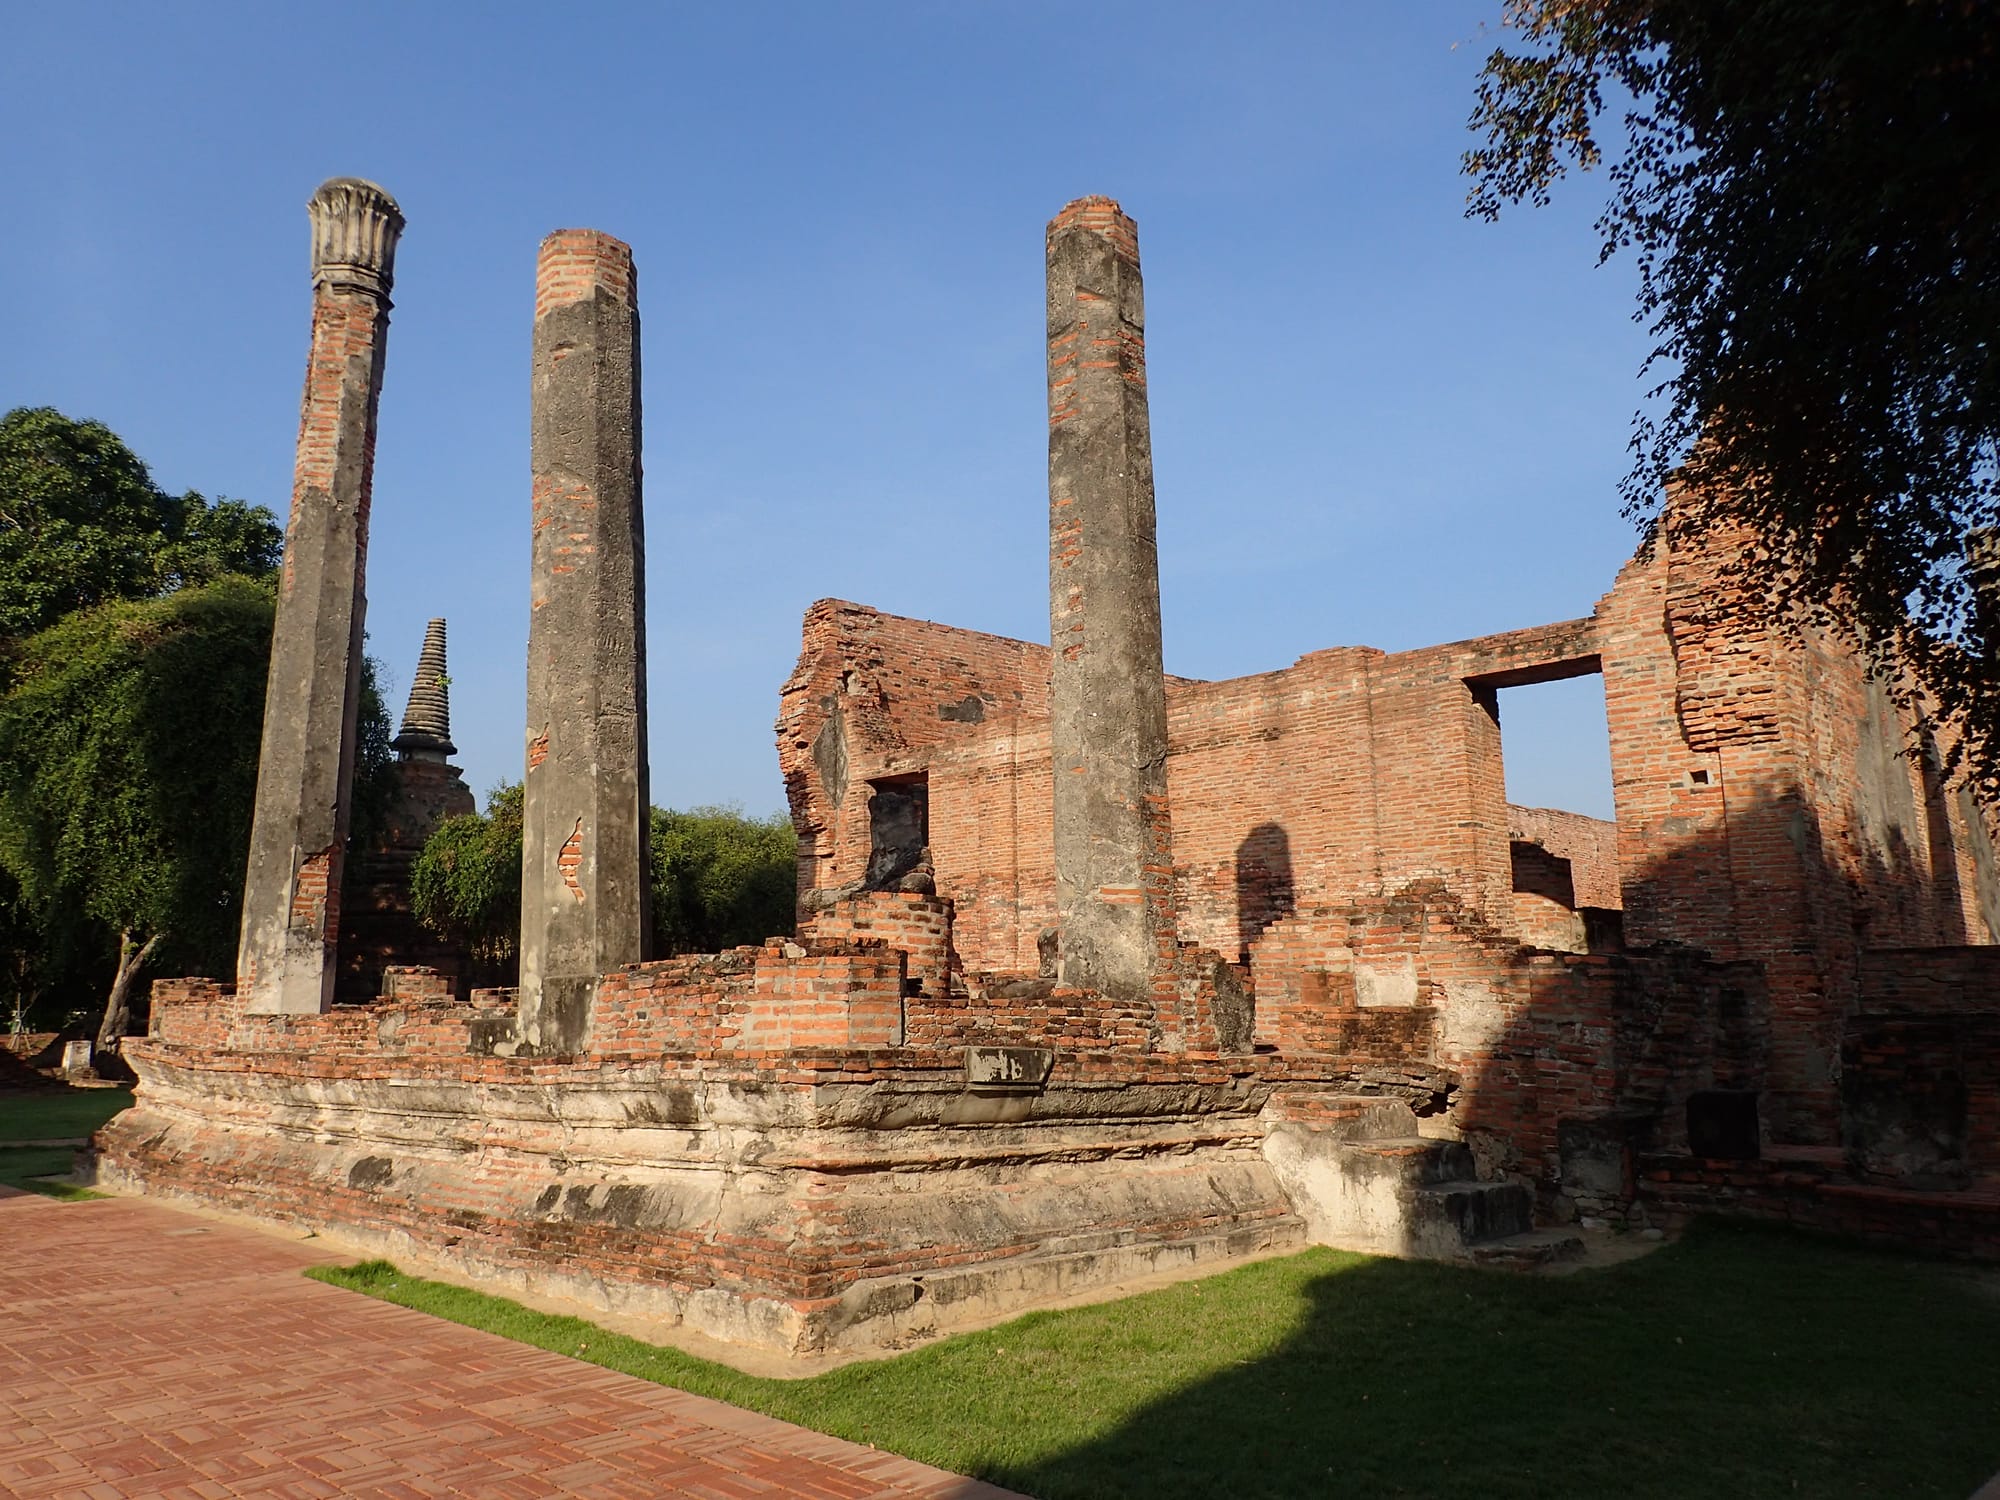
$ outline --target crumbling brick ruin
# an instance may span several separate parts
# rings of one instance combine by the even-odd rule
[[[1404,1254],[1534,1261],[1574,1250],[1578,1218],[1660,1223],[1697,1210],[1744,1212],[1992,1256],[2000,1246],[2000,898],[1985,811],[1928,756],[1902,756],[1916,728],[1837,641],[1783,629],[1727,583],[1728,539],[1678,534],[1642,549],[1588,618],[1398,654],[1341,646],[1252,678],[1200,683],[1162,674],[1137,229],[1109,199],[1080,200],[1048,228],[1052,649],[827,601],[812,606],[778,718],[778,752],[800,838],[800,935],[722,954],[639,962],[645,779],[635,277],[624,245],[580,230],[545,243],[537,299],[534,596],[522,990],[457,995],[429,969],[389,968],[375,1004],[335,1009],[264,1000],[262,954],[321,951],[308,857],[246,916],[246,970],[235,987],[194,979],[155,985],[152,1036],[128,1045],[140,1100],[99,1137],[98,1172],[109,1182],[305,1224],[396,1256],[794,1353],[896,1346],[1075,1290],[1312,1241]],[[1505,687],[1600,672],[1607,702],[1617,821],[1506,804],[1497,696]],[[266,781],[307,776],[267,734]]]

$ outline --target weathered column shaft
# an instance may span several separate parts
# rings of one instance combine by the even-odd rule
[[[1108,198],[1086,198],[1071,204],[1050,224],[1047,237],[1047,316],[1050,441],[1052,697],[1055,855],[1062,980],[1128,1000],[1146,995],[1171,970],[1175,946],[1166,756],[1167,741],[1153,479],[1144,364],[1144,309],[1135,224]]]
[[[1972,614],[1980,642],[1990,655],[2000,656],[2000,528],[1976,528],[1967,535],[1964,551],[1966,573],[1972,592]]]
[[[353,178],[325,183],[311,200],[313,328],[271,657],[238,961],[238,987],[252,1012],[317,1014],[332,1001],[344,855],[348,832],[365,616],[365,566],[375,440],[396,244],[405,221],[396,203],[380,187]]]
[[[650,927],[639,352],[636,275],[629,246],[592,230],[553,233],[541,246],[538,271],[532,394],[533,551],[524,814],[520,996],[514,1048],[525,1055],[569,1055],[584,1049],[597,977],[610,969],[645,958]]]

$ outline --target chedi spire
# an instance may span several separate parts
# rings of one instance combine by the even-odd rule
[[[400,730],[392,744],[402,758],[444,759],[458,752],[450,737],[449,682],[446,653],[446,622],[442,617],[429,620]]]

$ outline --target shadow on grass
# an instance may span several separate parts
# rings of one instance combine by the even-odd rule
[[[1705,1225],[1682,1246],[1623,1268],[1562,1278],[1525,1278],[1424,1263],[1373,1261],[1310,1280],[1305,1316],[1271,1352],[1149,1403],[1099,1440],[1006,1472],[1002,1480],[1044,1497],[1395,1495],[1734,1497],[1764,1495],[1965,1497],[2000,1465],[2000,1299],[1964,1273],[1783,1234]]]
[[[1970,1273],[1779,1233],[1703,1225],[1682,1244],[1619,1268],[1548,1279],[1314,1251],[1109,1304],[1036,1314],[900,1356],[794,1381],[761,1379],[505,1301],[408,1277],[379,1261],[321,1277],[537,1345],[1055,1500],[1335,1496],[1934,1496],[1962,1500],[2000,1464],[2000,1290]]]
[[[109,1195],[59,1179],[73,1169],[76,1153],[71,1148],[0,1148],[0,1187],[12,1188],[63,1201],[80,1201],[103,1198]]]
[[[132,1103],[135,1096],[130,1088],[96,1088],[56,1087],[17,1091],[0,1091],[0,1141],[54,1139],[88,1136]]]

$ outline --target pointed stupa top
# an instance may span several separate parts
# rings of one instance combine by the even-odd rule
[[[438,759],[458,753],[450,738],[449,682],[446,659],[446,620],[438,618],[429,621],[400,731],[392,744],[405,758],[420,755]]]

